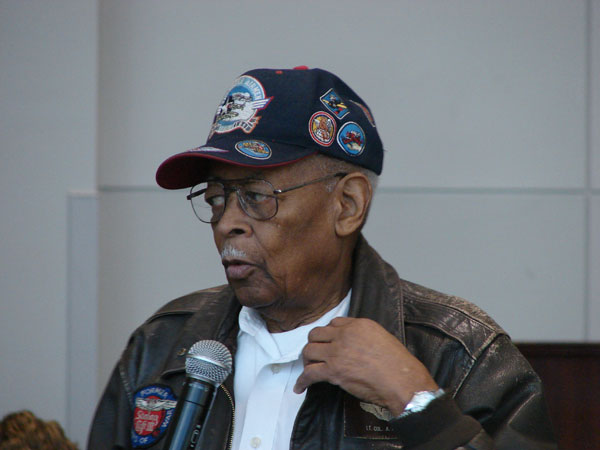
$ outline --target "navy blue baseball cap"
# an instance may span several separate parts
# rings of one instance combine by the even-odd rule
[[[208,161],[215,160],[240,166],[269,168],[289,164],[313,154],[319,153],[361,166],[381,174],[383,161],[383,146],[378,134],[372,114],[364,101],[345,83],[337,76],[325,70],[301,66],[293,69],[257,69],[246,72],[236,79],[218,107],[205,145],[171,156],[160,165],[156,174],[157,183],[165,189],[178,189],[192,186],[206,180]]]

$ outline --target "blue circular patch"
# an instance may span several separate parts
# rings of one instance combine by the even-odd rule
[[[356,122],[346,122],[340,129],[337,136],[337,142],[344,151],[351,156],[358,156],[363,152],[366,143],[365,134],[361,127]]]
[[[177,403],[176,398],[170,387],[162,385],[152,385],[139,389],[134,395],[134,400],[135,408],[133,414],[133,421],[131,433],[131,442],[133,448],[142,448],[150,446],[154,444],[163,436],[171,421]]]
[[[245,141],[240,141],[235,144],[235,148],[241,153],[251,158],[256,159],[269,159],[272,154],[270,147],[265,143],[261,141],[255,140],[243,140]]]

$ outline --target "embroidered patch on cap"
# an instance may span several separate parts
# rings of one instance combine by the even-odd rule
[[[319,144],[327,147],[331,145],[335,137],[336,127],[335,119],[328,113],[320,111],[313,114],[309,122],[309,131],[313,140]]]
[[[333,89],[331,89],[319,98],[324,106],[331,112],[339,119],[341,119],[349,113],[349,111],[347,107]]]
[[[131,433],[132,448],[142,448],[150,446],[156,443],[164,434],[170,422],[177,403],[176,398],[169,386],[161,385],[151,385],[140,389],[135,393],[134,398],[135,408],[133,414],[133,421]]]
[[[256,159],[269,159],[272,154],[270,147],[265,143],[261,141],[255,140],[245,140],[236,143],[235,148],[241,153],[251,158]]]
[[[267,98],[262,84],[255,78],[247,75],[243,75],[234,81],[234,85],[226,95],[217,109],[214,119],[209,138],[215,133],[228,133],[240,127],[246,133],[250,133],[257,125],[260,117],[256,115],[258,111],[266,108],[272,97]]]
[[[360,107],[363,112],[367,118],[370,124],[374,127],[376,127],[374,119],[371,113],[368,108],[364,105],[353,100],[349,100],[353,103],[359,107]]]
[[[365,147],[365,134],[361,127],[356,122],[348,122],[340,128],[337,137],[337,141],[344,151],[351,156],[357,156],[361,154]]]

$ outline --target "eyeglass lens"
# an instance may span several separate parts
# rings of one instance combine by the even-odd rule
[[[265,220],[274,216],[277,211],[277,201],[273,186],[265,180],[247,180],[242,183],[226,184],[214,181],[202,183],[193,187],[188,197],[191,201],[194,212],[201,221],[207,223],[215,223],[221,218],[225,210],[229,195],[235,191],[240,205],[245,213],[251,217],[260,220]]]

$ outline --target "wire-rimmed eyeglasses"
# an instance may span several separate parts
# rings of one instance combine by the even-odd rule
[[[186,198],[190,201],[195,214],[199,220],[205,223],[217,223],[223,215],[226,208],[228,199],[231,193],[235,192],[241,208],[249,217],[259,220],[268,220],[275,216],[278,210],[278,195],[336,177],[343,177],[348,174],[344,172],[338,172],[294,186],[282,189],[274,189],[273,185],[266,180],[249,178],[232,180],[210,180],[192,187]]]

